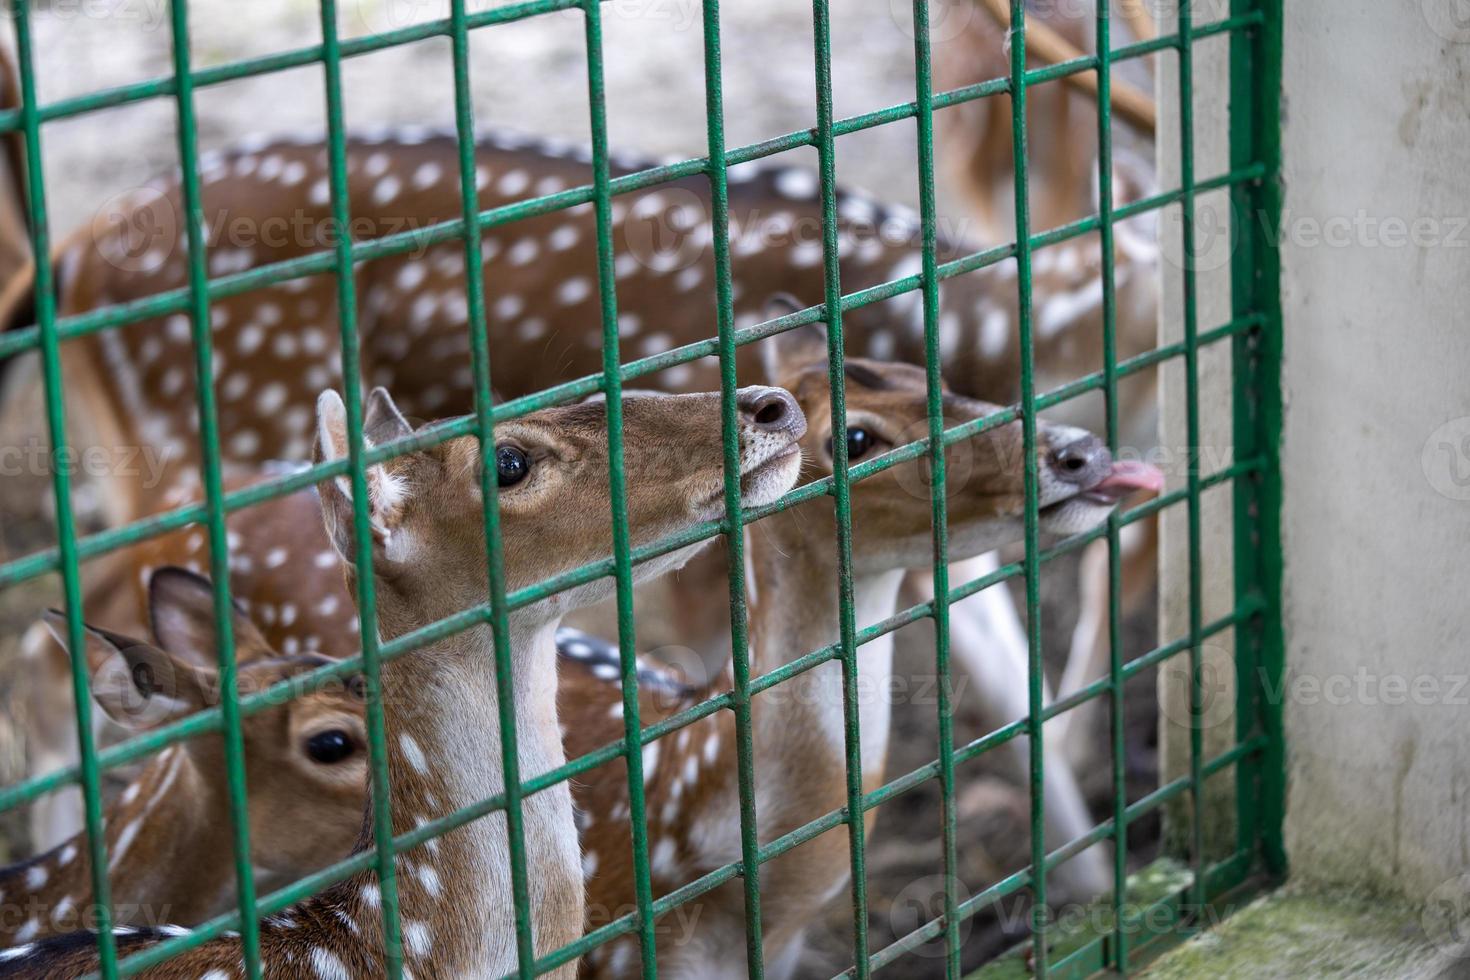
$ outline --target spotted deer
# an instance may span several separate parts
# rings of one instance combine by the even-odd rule
[[[721,711],[646,746],[643,761],[654,893],[658,897],[742,857],[734,717]],[[841,670],[838,663],[827,663],[756,695],[751,707],[759,839],[764,845],[846,804]],[[749,534],[751,671],[761,675],[840,639],[832,501],[819,498],[761,520]],[[775,337],[765,343],[767,379],[791,390],[810,420],[803,446],[810,478],[831,474],[833,439],[845,438],[852,462],[866,461],[910,440],[927,424],[925,371],[915,366],[856,358],[846,361],[847,431],[834,432],[829,407],[827,337],[818,325]],[[917,459],[852,485],[854,615],[859,629],[896,614],[904,573],[932,564],[932,527],[926,461]],[[1011,423],[947,452],[949,551],[955,560],[986,553],[1021,537],[1024,456],[1019,423]],[[1052,534],[1072,534],[1092,527],[1131,492],[1156,488],[1160,475],[1148,465],[1115,462],[1099,438],[1073,427],[1042,423],[1037,444],[1041,527]],[[849,880],[849,843],[841,829],[818,836],[760,869],[764,951],[770,976],[795,976],[804,932]],[[727,884],[656,925],[660,971],[676,978],[743,974],[746,928],[741,888]],[[635,907],[625,782],[617,765],[589,772],[578,801],[583,807],[584,866],[593,914],[614,915]],[[584,669],[569,672],[560,692],[565,706],[577,705],[578,724],[568,727],[568,751],[575,756],[616,738],[622,712],[612,656],[594,643],[564,645]],[[891,633],[860,647],[858,687],[863,787],[870,792],[883,783],[896,678]],[[649,684],[643,717],[652,723],[730,686],[729,675],[680,695],[677,684]],[[626,937],[587,956],[585,973],[599,978],[636,975],[637,943]],[[942,401],[947,426],[973,421],[999,407],[948,392]],[[1049,830],[1056,834],[1059,813],[1082,804],[1061,782],[1048,784]]]
[[[1028,168],[1033,229],[1054,227],[1099,211],[1097,89],[1093,73],[1028,89]],[[947,184],[969,204],[982,240],[998,243],[1014,239],[1014,170],[1010,102],[1001,97],[966,102],[936,117],[936,141]],[[1156,109],[1147,91],[1152,86],[1153,58],[1117,62],[1112,69],[1114,206],[1157,192],[1153,140]],[[1160,257],[1154,217],[1144,215],[1114,226],[1119,272],[1116,320],[1118,358],[1124,359],[1156,346]],[[1079,614],[1057,695],[1064,698],[1105,674],[1110,653],[1108,545],[1100,540],[1084,550],[1078,584]],[[941,89],[958,88],[1009,74],[1009,5],[1003,0],[983,0],[975,15],[957,23],[955,33],[935,49],[935,83]],[[1094,4],[1026,3],[1029,67],[1064,61],[1096,50]],[[1157,446],[1158,371],[1150,369],[1124,382],[1118,389],[1118,444],[1142,456]],[[1137,610],[1151,593],[1157,577],[1157,519],[1151,516],[1121,530],[1121,611]],[[1096,717],[1104,702],[1095,698],[1059,716],[1047,726],[1047,736],[1079,770],[1095,763],[1100,750]],[[988,617],[992,644],[1011,653],[986,659],[991,666],[1024,677],[1024,634],[1011,610],[997,605]],[[1158,33],[1149,2],[1124,0],[1110,18],[1111,47],[1152,39]],[[1076,338],[1090,371],[1102,367],[1101,319],[1088,323]],[[1100,432],[1106,425],[1103,401],[1097,398],[1075,401],[1068,420]],[[1044,346],[1037,351],[1037,366],[1045,373],[1053,367]],[[1012,716],[1025,711],[1024,693],[1002,711]],[[975,643],[959,643],[955,652],[963,659],[977,648]],[[1101,278],[1089,285],[1095,302],[1101,301]],[[960,620],[956,628],[971,631],[978,624]],[[1037,327],[1046,330],[1044,311]],[[989,569],[981,563],[971,573]]]
[[[247,717],[243,725],[254,875],[263,888],[279,887],[348,855],[361,827],[366,788],[365,733],[359,685],[355,679]],[[236,900],[222,739],[210,734],[178,743],[151,759],[105,812],[109,880],[116,923],[130,926],[193,925],[231,909]],[[149,576],[148,611],[157,645],[97,627],[87,627],[83,655],[93,675],[92,697],[114,722],[134,731],[151,729],[218,703],[212,585],[182,568],[164,567]],[[0,946],[12,946],[75,930],[93,920],[92,875],[85,836],[78,834],[39,856],[0,871],[0,888],[8,915],[0,923]],[[232,613],[241,692],[258,691],[329,662],[321,656],[281,657],[238,609]],[[43,623],[64,644],[65,624],[59,613],[49,613]],[[311,835],[300,832],[304,821],[313,828]]]
[[[605,556],[612,540],[606,408],[598,403],[544,410],[497,426],[493,460],[482,460],[477,437],[462,437],[372,466],[366,471],[380,632],[386,641],[484,601],[488,590],[480,489],[482,469],[491,466],[497,483],[506,586],[514,590]],[[382,665],[393,830],[396,835],[504,791],[491,627],[481,623]],[[400,856],[396,875],[406,968],[417,975],[492,977],[515,970],[516,953],[505,820],[493,816],[476,820]],[[720,398],[713,394],[630,398],[623,411],[624,444],[628,455],[626,502],[634,547],[723,513],[723,455],[719,444]],[[367,870],[261,923],[261,956],[268,976],[372,977],[382,975],[381,895],[375,874]],[[515,611],[509,621],[517,748],[522,774],[532,778],[564,763],[556,700],[554,630],[565,611],[606,596],[612,585],[602,578]],[[569,788],[563,783],[525,798],[521,809],[536,952],[542,956],[582,935],[584,888]],[[793,485],[800,463],[796,440],[805,424],[791,396],[771,388],[741,391],[742,499],[752,507],[772,502]],[[0,951],[0,975],[71,976],[95,965],[95,950],[69,936]],[[148,972],[158,977],[236,976],[241,968],[239,939],[227,937],[207,943]],[[319,485],[326,533],[344,564],[347,589],[355,581],[352,504],[343,479]],[[339,459],[347,453],[346,415],[341,399],[329,391],[319,401],[319,459]],[[376,445],[414,431],[384,390],[375,389],[366,408],[365,430]],[[697,544],[636,566],[638,580],[677,568]],[[118,935],[119,949],[130,953],[159,939],[158,930],[128,931]],[[574,963],[550,973],[563,978],[576,974]]]
[[[272,499],[226,516],[232,596],[270,649],[287,658],[347,657],[358,649],[358,618],[350,596],[341,588],[319,601],[309,616],[280,573],[283,565],[300,561],[331,571],[340,567],[337,555],[324,535],[301,532],[316,545],[309,552],[285,535],[278,546],[250,555],[240,548],[245,536],[261,526],[294,526],[305,530],[320,524],[320,508],[314,493],[305,492]],[[155,570],[173,565],[197,574],[211,567],[205,529],[195,526],[172,531],[87,562],[83,567],[83,611],[87,620],[124,635],[147,635],[152,627],[150,585]],[[39,622],[21,638],[18,701],[24,712],[31,771],[41,773],[76,764],[79,758],[70,679],[70,660],[64,644]],[[82,829],[81,798],[76,787],[66,787],[37,800],[29,809],[31,846],[37,851],[52,850]],[[179,472],[166,471],[164,504],[169,507],[204,502],[197,469]],[[116,744],[130,731],[103,712],[94,712],[94,741],[99,745]],[[223,483],[227,491],[241,490],[264,478],[259,470],[227,472]],[[136,776],[126,765],[110,772]],[[292,628],[310,620],[309,630]],[[303,866],[294,877],[312,870]]]

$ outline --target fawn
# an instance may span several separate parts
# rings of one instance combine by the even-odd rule
[[[606,406],[584,404],[544,410],[497,426],[494,458],[482,461],[477,437],[462,437],[372,466],[367,471],[380,632],[387,640],[485,601],[488,588],[480,486],[481,467],[496,467],[507,588],[514,589],[601,558],[612,540]],[[490,628],[482,623],[382,665],[394,834],[504,790]],[[516,966],[505,818],[495,815],[471,822],[399,858],[398,883],[407,967],[418,974],[499,977]],[[628,453],[627,506],[635,547],[723,513],[723,457],[719,444],[720,397],[711,394],[629,399],[622,424]],[[261,924],[261,956],[268,975],[379,976],[383,951],[377,880],[365,871]],[[522,608],[509,616],[517,746],[524,775],[535,776],[564,762],[555,693],[555,626],[567,609],[603,598],[612,586],[602,578]],[[523,820],[537,955],[567,944],[582,932],[584,890],[569,788],[563,783],[524,799]],[[805,422],[790,395],[770,388],[741,391],[742,490],[751,506],[771,502],[792,486],[799,470],[797,443]],[[0,968],[6,975],[47,976],[88,970],[96,960],[94,950],[65,937],[0,952]],[[237,939],[214,940],[152,970],[151,977],[231,976],[240,958]],[[327,533],[352,582],[351,500],[337,479],[319,485]],[[374,389],[365,408],[365,431],[376,445],[414,431],[383,389]],[[319,400],[319,458],[338,459],[347,452],[346,413],[340,398],[328,391]],[[672,570],[699,548],[695,544],[636,566],[638,580]],[[119,948],[128,953],[156,940],[159,933],[123,931]],[[571,977],[574,964],[552,974]]]
[[[244,719],[250,801],[252,857],[257,880],[267,887],[279,887],[348,854],[360,828],[366,780],[365,733],[357,683],[318,691]],[[221,737],[208,734],[170,747],[151,760],[107,811],[106,823],[115,920],[122,925],[195,924],[234,907],[235,891],[228,824],[219,820],[228,806]],[[148,582],[148,607],[158,646],[89,626],[84,654],[94,676],[93,697],[116,723],[132,729],[152,728],[218,702],[212,588],[207,580],[180,568],[160,568]],[[80,834],[42,855],[0,871],[0,889],[9,908],[26,910],[24,918],[9,916],[0,925],[0,945],[23,943],[75,929],[92,914],[91,872],[85,841]],[[240,666],[238,680],[241,691],[259,690],[328,662],[320,656],[280,657],[246,616],[237,609],[231,613]],[[64,620],[53,612],[44,621],[63,644]],[[312,834],[301,834],[302,800],[309,799]]]
[[[741,858],[734,717],[721,711],[660,739],[645,753],[644,773],[655,896]],[[755,696],[752,713],[759,839],[765,844],[846,803],[841,675],[838,664],[827,663]],[[763,674],[838,640],[837,570],[830,501],[823,497],[768,517],[750,529],[751,674]],[[813,325],[765,341],[767,376],[793,392],[810,420],[804,446],[811,476],[831,472],[831,439],[847,438],[852,463],[872,458],[924,431],[927,408],[925,373],[915,366],[858,359],[846,360],[847,432],[833,434],[828,400],[827,345],[824,331]],[[854,615],[859,629],[895,614],[904,573],[932,563],[931,510],[921,459],[852,485]],[[949,450],[949,554],[959,560],[1019,539],[1022,529],[1022,449],[1019,423],[1011,423]],[[1157,486],[1158,472],[1139,464],[1115,463],[1103,443],[1086,431],[1043,423],[1039,428],[1040,517],[1043,530],[1071,534],[1098,524],[1124,495]],[[823,834],[760,868],[767,974],[792,976],[806,928],[848,880],[848,841],[841,831]],[[591,910],[609,914],[634,907],[625,777],[615,764],[589,772],[577,801],[586,811],[582,836]],[[659,928],[659,966],[664,975],[693,977],[744,974],[745,910],[739,886],[726,885],[697,900],[677,942]],[[574,757],[615,739],[620,729],[619,689],[596,644],[568,644],[585,669],[567,674],[560,693],[569,724],[568,750]],[[881,785],[889,736],[893,638],[890,634],[863,645],[858,653],[864,791]],[[610,977],[632,976],[637,964],[636,940],[625,937],[588,955],[585,973]],[[717,683],[671,699],[668,684],[652,685],[645,716],[651,723],[720,690]],[[948,393],[943,401],[947,426],[982,417],[998,407]]]
[[[320,529],[320,508],[314,493],[299,493],[269,500],[225,516],[229,543],[236,546],[260,526],[289,523],[314,534],[319,546],[308,555],[278,548],[253,556],[233,551],[229,560],[232,597],[276,656],[343,658],[357,651],[358,618],[350,595],[342,588],[312,612],[310,632],[272,630],[279,623],[287,627],[298,620],[298,599],[279,571],[288,560],[301,560],[334,570],[340,566],[337,555]],[[83,610],[87,621],[124,635],[147,635],[152,626],[150,584],[155,571],[171,565],[199,574],[210,566],[205,529],[189,527],[144,540],[125,549],[102,555],[83,565]],[[24,700],[30,721],[27,732],[32,771],[43,772],[77,763],[79,753],[72,701],[69,660],[64,644],[40,621],[27,630],[20,643]],[[52,850],[82,830],[79,789],[68,786],[33,802],[30,808],[30,837],[36,851]],[[197,469],[167,473],[163,505],[170,507],[203,501],[203,493]],[[304,866],[279,868],[282,878],[293,879],[346,855],[358,828],[358,809],[353,809],[344,848],[326,848],[330,856],[313,852]],[[129,728],[102,712],[94,713],[94,741],[102,746],[124,739]],[[239,490],[262,479],[258,470],[227,472],[223,483],[227,491]],[[110,773],[137,776],[126,763]],[[324,842],[335,835],[323,832]]]

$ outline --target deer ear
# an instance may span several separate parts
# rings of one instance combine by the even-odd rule
[[[131,638],[90,626],[84,626],[84,655],[91,675],[91,692],[95,701],[112,720],[129,729],[147,729],[178,719],[202,709],[211,703],[212,676],[193,665],[174,658],[161,649]],[[49,610],[42,620],[62,647],[68,647],[66,617],[57,610]]]
[[[385,558],[392,530],[401,515],[403,483],[382,463],[367,467],[365,474],[368,493],[368,515],[374,542],[375,559]],[[350,477],[343,475],[319,484],[319,492],[326,528],[336,550],[349,567],[355,567],[354,526]],[[347,458],[349,450],[346,407],[336,391],[326,390],[318,398],[318,435],[314,460],[319,463]],[[378,388],[369,395],[365,422],[370,418],[380,430],[394,436],[411,433],[412,429],[385,390]],[[375,444],[364,425],[364,443],[369,446]]]
[[[778,385],[794,371],[816,364],[826,364],[828,353],[826,324],[819,322],[796,327],[766,339],[761,346],[761,357],[766,383]],[[768,298],[765,311],[766,319],[774,319],[806,308],[790,294],[778,293]]]
[[[149,612],[153,633],[159,643],[171,656],[212,672],[218,666],[218,641],[216,636],[213,586],[208,579],[182,568],[167,565],[154,572],[149,581]],[[269,645],[254,623],[237,604],[232,603],[230,613],[237,663],[272,656]]]
[[[375,387],[370,392],[364,405],[364,418],[363,427],[365,435],[372,445],[378,445],[413,434],[413,428],[397,407],[388,391],[382,387]]]

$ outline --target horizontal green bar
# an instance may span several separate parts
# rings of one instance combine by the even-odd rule
[[[177,78],[171,75],[102,90],[40,106],[37,112],[42,123],[122,106],[153,98],[172,97],[177,91]],[[325,62],[325,47],[320,44],[193,71],[187,76],[195,89]],[[444,18],[340,42],[338,52],[341,57],[354,57],[451,33],[449,19]],[[529,0],[469,15],[467,20],[471,29],[582,7],[581,0]],[[20,129],[20,109],[0,111],[0,132]]]
[[[183,310],[189,302],[190,290],[180,287],[128,303],[87,311],[56,320],[58,341],[72,340],[115,326],[123,326]],[[289,259],[209,280],[206,291],[211,302],[298,278],[329,273],[335,270],[335,256],[329,251]],[[455,219],[363,241],[354,245],[355,261],[381,259],[464,238],[464,220]],[[484,231],[592,201],[592,185],[584,185],[557,193],[479,212],[478,225]],[[708,161],[692,160],[613,179],[612,192],[620,195],[704,171]],[[937,272],[941,280],[989,266],[1015,255],[1015,243],[983,250],[940,265]],[[921,287],[918,274],[844,295],[843,313]],[[663,369],[648,365],[648,361],[670,366],[690,358],[717,355],[719,342],[713,338],[634,363],[645,366],[629,378]],[[1099,229],[1101,217],[1092,215],[1030,237],[1033,248],[1045,248]],[[1182,188],[1143,198],[1115,210],[1116,222],[1177,203],[1185,196]],[[1198,182],[1193,190],[1204,193],[1260,179],[1264,173],[1258,164]],[[40,330],[33,326],[0,334],[0,360],[37,346]],[[758,144],[744,150],[759,149],[759,155],[734,151],[728,157],[731,166],[785,149]],[[598,383],[598,376],[592,375],[548,390],[559,391]],[[737,346],[761,338],[740,339],[750,331],[737,331]]]
[[[178,89],[175,76],[165,76],[119,86],[38,106],[38,121],[44,123],[118,107],[154,98],[172,97]],[[194,71],[191,75],[192,86],[197,89],[321,63],[325,56],[323,46],[318,44]],[[450,19],[444,18],[340,42],[340,56],[355,57],[452,33]],[[467,26],[472,30],[583,6],[581,0],[531,0],[467,15]],[[911,102],[834,122],[834,134],[839,136],[880,124],[914,117],[918,106]],[[1009,79],[1001,78],[934,95],[934,107],[938,109],[1009,91]],[[1094,55],[1070,60],[1027,72],[1026,87],[1097,69]],[[1187,43],[1179,33],[1173,33],[1113,50],[1114,63],[1141,57]],[[1259,10],[1192,29],[1188,41],[1193,43],[1224,32],[1242,30],[1263,20]],[[0,133],[21,129],[20,109],[0,111]],[[808,139],[807,146],[816,138],[813,130],[798,131]],[[737,150],[726,153],[732,164],[739,162]]]
[[[203,504],[195,504],[113,529],[92,534],[78,541],[78,557],[83,561],[206,520],[207,512]],[[229,513],[296,492],[347,472],[346,461],[337,460],[225,494],[222,506]],[[429,425],[413,435],[368,449],[364,457],[366,466],[474,432],[473,418],[463,417]],[[600,390],[600,378],[590,376],[501,404],[494,409],[495,424]],[[715,353],[713,341],[703,341],[626,364],[622,370],[626,380]],[[0,565],[0,589],[59,569],[59,549],[52,548]],[[820,304],[736,332],[736,345],[749,344],[824,317]],[[1037,397],[1037,407],[1040,411],[1103,386],[1103,372],[1097,371]],[[850,472],[857,480],[925,453],[927,438],[853,467]],[[1014,406],[945,431],[948,446],[1019,417],[1019,409]],[[1178,341],[1119,363],[1120,376],[1126,376],[1185,353],[1186,346]],[[1261,326],[1261,316],[1252,314],[1199,335],[1201,345],[1214,343]],[[755,512],[762,516],[830,491],[831,477],[795,490],[776,504]],[[879,286],[853,294],[855,307],[887,297],[867,298]],[[712,536],[718,529],[686,543]]]

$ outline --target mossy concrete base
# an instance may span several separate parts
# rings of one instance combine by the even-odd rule
[[[1163,956],[1142,975],[1151,980],[1299,980],[1323,977],[1374,980],[1462,980],[1470,977],[1470,945],[1433,941],[1426,935],[1426,924],[1418,909],[1360,895],[1327,895],[1289,886],[1261,898]]]

